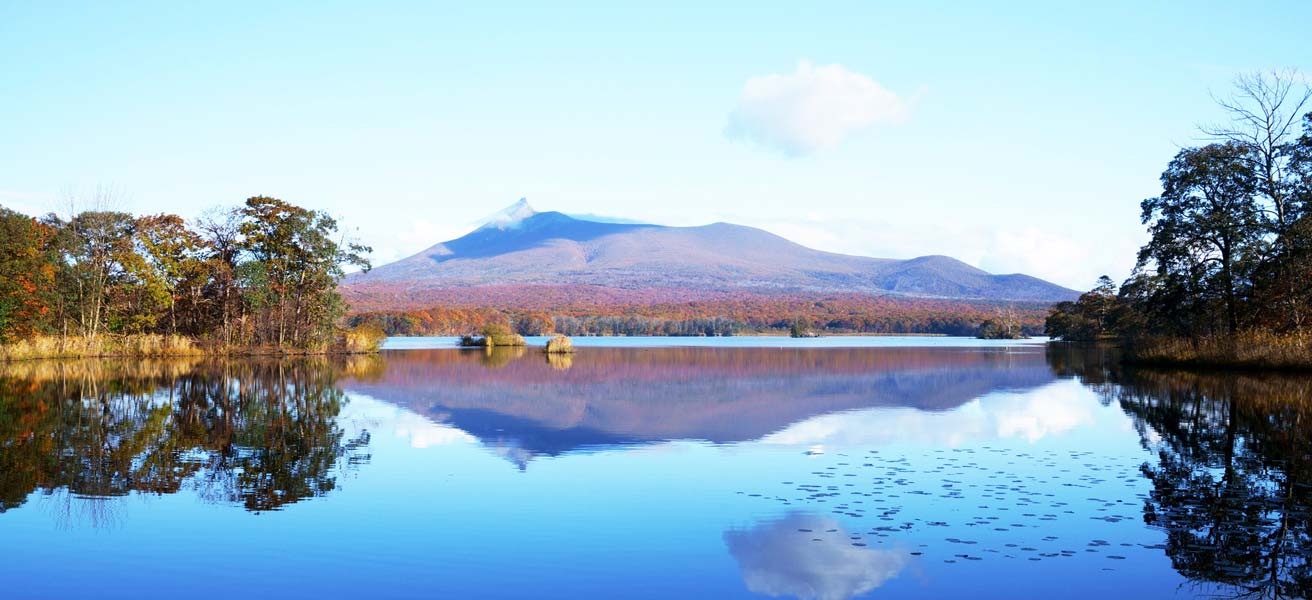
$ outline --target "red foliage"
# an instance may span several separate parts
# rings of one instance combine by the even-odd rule
[[[936,333],[970,335],[984,319],[994,318],[1005,303],[853,294],[786,294],[774,295],[716,292],[689,292],[675,289],[624,290],[619,288],[539,286],[489,286],[474,288],[453,288],[425,293],[432,305],[422,309],[411,308],[416,299],[392,297],[390,307],[376,295],[353,294],[353,308],[369,308],[353,313],[353,322],[376,322],[393,335],[457,335],[476,330],[488,321],[532,322],[563,317],[579,319],[607,318],[625,320],[622,333],[650,333],[654,321],[685,321],[717,318],[732,321],[739,332],[786,330],[795,320],[804,319],[816,327],[834,331],[878,333]],[[1032,331],[1040,329],[1048,308],[1047,303],[1006,303]]]

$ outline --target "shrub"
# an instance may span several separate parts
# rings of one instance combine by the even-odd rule
[[[558,334],[552,337],[546,344],[545,351],[550,354],[568,354],[574,351],[571,339],[566,336]]]

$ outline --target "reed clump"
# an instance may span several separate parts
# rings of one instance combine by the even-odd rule
[[[1152,338],[1136,340],[1126,347],[1126,360],[1131,363],[1175,366],[1286,370],[1312,370],[1312,334],[1281,334],[1254,330],[1231,336],[1192,338]]]
[[[39,336],[14,342],[0,346],[0,360],[11,361],[50,358],[135,357],[173,357],[201,355],[205,352],[188,338],[176,335],[148,334],[116,335],[103,334],[98,336]]]
[[[557,334],[547,341],[545,348],[545,352],[549,354],[569,354],[574,352],[572,341],[568,336]]]

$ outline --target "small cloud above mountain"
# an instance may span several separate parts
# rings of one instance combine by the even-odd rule
[[[907,120],[911,102],[882,86],[871,78],[836,64],[817,66],[801,60],[793,73],[752,77],[745,83],[736,108],[729,116],[725,133],[730,139],[747,141],[778,150],[789,156],[799,156],[835,146],[854,133],[879,125],[897,124]]]

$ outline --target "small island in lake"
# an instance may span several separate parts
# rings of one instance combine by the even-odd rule
[[[458,343],[462,347],[478,347],[482,348],[505,347],[522,347],[527,346],[526,340],[520,335],[516,333],[504,324],[497,323],[484,326],[478,336],[470,335],[462,336]]]

